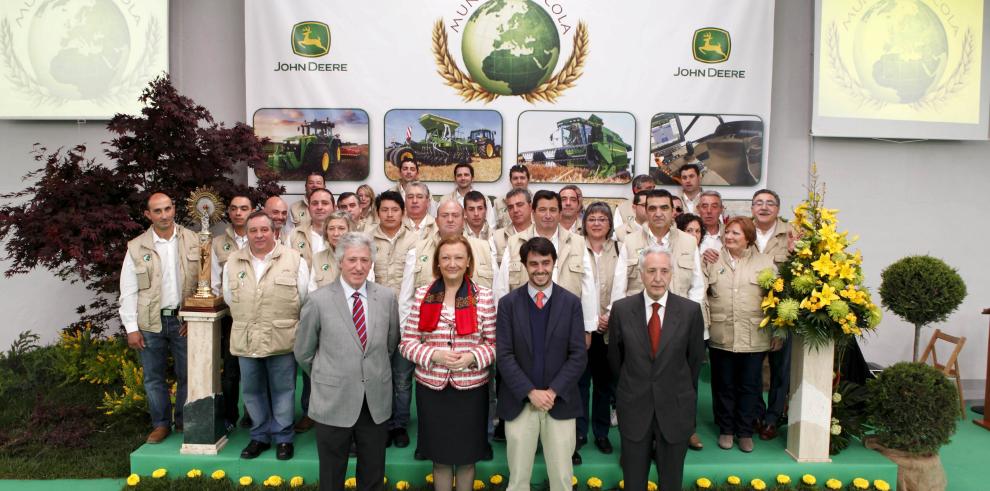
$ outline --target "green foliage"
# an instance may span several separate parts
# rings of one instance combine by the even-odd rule
[[[918,363],[902,362],[885,369],[877,378],[868,382],[869,396],[867,400],[867,424],[871,427],[880,444],[889,448],[920,455],[936,453],[941,446],[949,442],[956,429],[956,420],[960,411],[956,390],[944,374],[930,366]]]
[[[868,394],[866,387],[849,381],[841,381],[833,394],[832,403],[832,417],[833,431],[838,425],[839,434],[831,433],[829,444],[829,455],[836,455],[849,446],[853,438],[862,438],[864,431],[863,425],[865,418],[865,405]]]
[[[108,415],[143,414],[147,408],[143,383],[143,370],[135,350],[129,348],[124,338],[119,336],[105,337],[93,332],[88,326],[80,329],[64,330],[56,347],[57,357],[56,367],[63,377],[62,385],[83,382],[107,387],[100,408]]]
[[[881,285],[879,291],[882,301],[882,305],[912,324],[919,326],[945,321],[949,314],[956,310],[967,294],[966,286],[957,271],[938,258],[925,255],[905,257],[888,266],[881,274]]]
[[[39,336],[29,331],[20,332],[18,337],[5,353],[0,353],[0,397],[5,396],[11,392],[28,388],[37,387],[39,381],[44,379],[52,370],[53,354],[48,350],[39,349],[37,343]]]

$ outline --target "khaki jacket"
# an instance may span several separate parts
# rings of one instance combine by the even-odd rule
[[[760,271],[767,268],[777,270],[771,257],[756,251],[755,247],[749,247],[736,263],[735,268],[732,267],[728,251],[723,247],[718,261],[704,265],[703,270],[707,280],[707,293],[710,322],[710,347],[740,353],[764,352],[770,349],[770,329],[758,327],[765,315],[760,306],[765,293],[757,283],[757,276]]]
[[[494,232],[486,221],[481,229],[480,233],[475,234],[467,224],[465,223],[463,232],[466,237],[478,239],[482,240],[487,241],[492,237]]]
[[[778,217],[777,222],[775,227],[774,234],[767,243],[762,253],[771,257],[776,265],[786,262],[790,254],[788,250],[788,234],[791,229],[791,225]]]
[[[672,262],[672,276],[669,288],[671,292],[687,298],[694,272],[697,250],[697,239],[671,226],[669,239]],[[625,241],[627,257],[627,288],[626,295],[633,295],[641,292],[644,288],[638,265],[639,257],[642,250],[648,247],[650,243],[648,227],[643,227],[638,232],[627,235]]]
[[[407,253],[410,248],[414,247],[418,238],[415,232],[404,227],[400,228],[394,240],[389,240],[388,236],[382,231],[379,223],[369,233],[376,247],[376,254],[374,261],[375,282],[388,287],[392,289],[396,296],[400,293],[403,273]]]
[[[580,298],[582,290],[582,277],[584,273],[583,261],[586,250],[586,245],[583,237],[573,234],[558,226],[558,241],[557,260],[555,267],[557,274],[556,283]],[[510,250],[510,262],[508,266],[508,291],[512,291],[528,282],[528,276],[519,254],[519,248],[528,240],[536,235],[535,226],[509,237],[507,246]]]
[[[227,274],[230,297],[225,299],[230,308],[233,321],[230,338],[230,351],[232,355],[256,358],[285,354],[293,350],[300,309],[300,299],[297,283],[301,258],[286,247],[277,244],[270,259],[270,263],[260,278],[256,278],[251,262],[250,249],[246,248],[232,253],[228,259]]]
[[[416,261],[413,272],[414,276],[414,290],[422,286],[431,284],[435,279],[433,272],[433,258],[437,245],[440,241],[439,233],[416,242]],[[468,237],[474,262],[474,272],[473,281],[477,284],[491,290],[494,279],[494,275],[496,267],[491,256],[491,250],[488,242]]]
[[[434,216],[428,213],[423,219],[421,223],[421,228],[417,231],[413,222],[408,216],[404,216],[403,221],[403,226],[412,232],[418,234],[417,239],[424,238],[436,233],[437,233],[437,225]]]
[[[304,222],[308,223],[310,219],[308,209],[308,204],[305,198],[292,204],[289,209],[289,218],[296,227],[301,226]]]
[[[216,259],[221,268],[226,262],[230,254],[231,254],[239,249],[235,239],[235,234],[233,226],[228,226],[226,229],[224,234],[213,238],[212,241],[212,254]]]
[[[308,265],[312,265],[313,253],[312,239],[310,235],[311,227],[311,222],[307,221],[292,230],[286,243],[289,248],[299,253],[306,261]]]
[[[633,199],[627,199],[617,206],[614,212],[614,216],[621,217],[623,225],[630,224],[636,224],[636,220],[635,211],[633,207]]]
[[[140,330],[151,332],[161,332],[161,295],[162,267],[161,260],[154,247],[154,230],[150,228],[142,234],[128,242],[127,249],[135,268],[138,286],[137,301],[137,323]],[[181,285],[180,303],[186,298],[194,294],[197,284],[200,265],[200,250],[197,234],[176,223],[177,251],[177,258],[179,265],[179,274],[176,279]]]
[[[615,230],[615,236],[618,241],[625,241],[627,236],[635,233],[642,230],[642,226],[635,222],[635,216],[632,221],[623,223],[623,225]]]
[[[504,251],[508,244],[509,238],[519,233],[510,222],[507,226],[495,230],[492,234],[492,239],[495,245],[497,256],[496,261],[500,263],[504,255]]]
[[[334,250],[328,247],[324,250],[317,253],[313,256],[313,262],[311,266],[311,270],[313,275],[312,281],[316,283],[318,287],[322,287],[336,280],[339,274],[339,267],[336,261]]]

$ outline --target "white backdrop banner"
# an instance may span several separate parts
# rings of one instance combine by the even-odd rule
[[[329,181],[367,181],[379,192],[397,178],[395,163],[408,154],[422,162],[421,177],[428,181],[451,182],[455,162],[473,162],[479,190],[493,194],[507,190],[508,167],[521,161],[530,167],[534,181],[555,184],[580,183],[587,197],[625,196],[631,175],[650,172],[671,186],[681,164],[702,164],[704,187],[720,186],[727,197],[745,198],[766,182],[773,51],[773,3],[764,0],[667,2],[643,1],[605,3],[588,0],[459,0],[351,2],[339,0],[245,1],[246,118],[260,136],[270,137],[268,166],[281,173],[291,193],[303,190],[298,180],[313,170],[324,172]],[[435,194],[449,191],[453,184],[440,184],[430,189]]]

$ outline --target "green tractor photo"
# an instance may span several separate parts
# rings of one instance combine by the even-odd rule
[[[482,158],[501,157],[501,146],[496,144],[494,131],[487,129],[478,129],[470,132],[468,139],[474,147],[473,155]]]
[[[318,172],[328,176],[332,167],[341,162],[341,142],[339,137],[331,132],[336,125],[327,118],[302,122],[297,128],[299,135],[291,136],[278,143],[269,143],[270,147],[266,149],[268,155],[268,167],[277,172],[298,171],[307,173],[312,172]]]
[[[386,151],[386,159],[397,167],[405,158],[414,157],[419,163],[438,165],[460,163],[471,163],[473,155],[485,155],[489,147],[480,148],[478,144],[459,136],[457,129],[461,124],[451,119],[432,114],[423,114],[418,118],[421,125],[426,131],[426,137],[418,143],[409,138],[403,143],[394,143]],[[489,143],[493,156],[495,151],[494,140],[490,139]],[[490,130],[475,130],[489,132],[489,136],[494,136]]]
[[[630,160],[629,156],[632,146],[624,142],[619,134],[605,127],[601,118],[593,114],[586,118],[570,118],[559,121],[555,132],[550,135],[550,141],[558,146],[540,150],[520,152],[519,160],[525,163],[583,168],[591,171],[594,175],[602,177],[623,177],[629,174]]]

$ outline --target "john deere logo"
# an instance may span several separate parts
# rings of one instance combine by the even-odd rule
[[[330,31],[328,25],[322,22],[310,21],[297,23],[293,26],[291,40],[292,51],[297,55],[305,57],[321,57],[328,53],[330,46]]]
[[[694,34],[693,45],[693,55],[695,60],[704,63],[720,63],[728,60],[731,52],[731,40],[728,31],[717,28],[708,27],[696,30]]]

